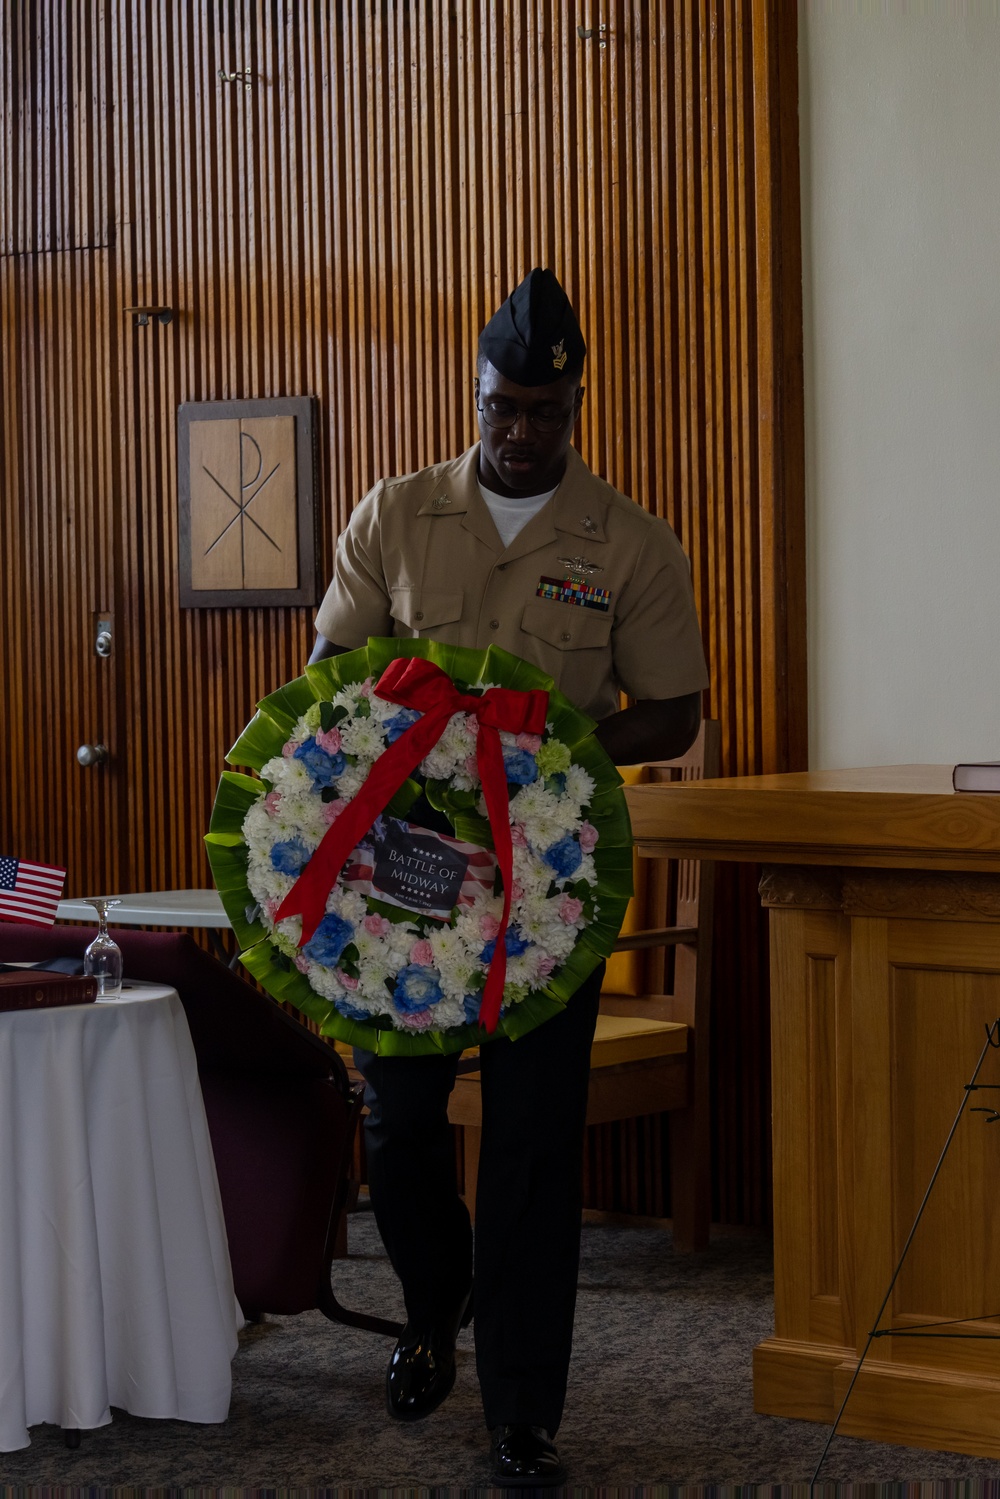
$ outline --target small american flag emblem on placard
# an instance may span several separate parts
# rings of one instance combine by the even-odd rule
[[[0,856],[0,919],[40,924],[53,924],[66,877],[65,869],[35,863],[9,856]]]

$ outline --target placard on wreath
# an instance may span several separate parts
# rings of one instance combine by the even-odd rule
[[[306,605],[316,603],[314,436],[314,400],[308,397],[182,403],[178,409],[178,471],[180,555],[180,606],[209,607]]]

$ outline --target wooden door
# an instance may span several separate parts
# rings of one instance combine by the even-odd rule
[[[0,305],[4,371],[0,391],[0,550],[2,557],[3,690],[0,694],[0,742],[3,746],[2,851],[68,867],[68,890],[83,894],[114,890],[125,877],[126,738],[119,638],[125,596],[122,489],[115,454],[121,440],[115,374],[112,181],[108,150],[110,39],[99,4],[5,7],[0,18],[3,129],[0,133]],[[108,761],[83,768],[76,749],[87,744],[105,749]],[[110,655],[98,654],[98,634],[110,635]]]

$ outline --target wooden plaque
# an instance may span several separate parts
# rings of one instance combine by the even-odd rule
[[[316,603],[314,454],[314,401],[307,397],[221,402],[182,403],[178,410],[178,461],[180,525],[180,602],[182,607],[275,606]]]

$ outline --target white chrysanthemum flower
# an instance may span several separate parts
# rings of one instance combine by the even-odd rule
[[[481,970],[477,953],[472,953],[460,934],[456,930],[446,928],[432,935],[431,940],[435,966],[441,975],[442,988],[447,996],[461,1001],[469,990],[473,979]]]
[[[382,698],[373,692],[369,700],[372,719],[382,723],[394,717],[400,710],[400,705]]]
[[[347,720],[340,728],[341,746],[344,753],[372,762],[385,750],[385,737],[380,723],[370,718],[366,719]]]
[[[340,689],[333,697],[332,702],[334,708],[344,707],[350,716],[356,712],[357,705],[361,700],[367,698],[367,694],[361,690],[364,686],[371,686],[371,678],[367,678],[364,682],[353,682]]]
[[[285,918],[276,924],[274,929],[276,933],[280,933],[293,943],[297,951],[302,932],[302,915],[294,915]]]
[[[583,767],[572,763],[566,773],[566,795],[574,801],[581,809],[589,804],[594,794],[595,784],[593,779]]]
[[[532,947],[525,952],[515,956],[508,956],[506,965],[505,984],[505,992],[512,986],[519,988],[523,986],[526,992],[534,979],[537,968],[536,948]]]
[[[312,792],[313,784],[312,778],[302,761],[294,758],[281,759],[281,769],[273,780],[274,789],[280,792],[283,797],[308,794]]]
[[[388,962],[380,961],[370,961],[361,968],[360,973],[359,989],[355,992],[363,996],[373,1008],[374,1013],[390,1012],[391,999],[385,983],[394,974]]]
[[[338,797],[349,800],[356,796],[366,779],[371,766],[363,761],[355,765],[348,765],[337,781],[336,786]]]
[[[311,961],[308,965],[306,975],[311,987],[323,997],[335,1002],[346,997],[348,993],[337,977],[334,971]]]

